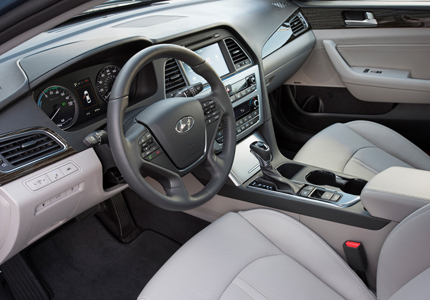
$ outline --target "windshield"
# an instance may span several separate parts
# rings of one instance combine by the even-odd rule
[[[18,6],[27,1],[28,0],[1,0],[0,3],[0,17],[14,8]]]

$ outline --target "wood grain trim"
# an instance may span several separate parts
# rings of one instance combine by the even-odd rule
[[[349,28],[353,29],[355,28],[345,26],[343,12],[347,11],[368,12],[372,12],[375,18],[378,22],[378,26],[372,28],[416,28],[414,27],[423,28],[430,27],[430,11],[426,10],[399,10],[377,9],[368,9],[362,8],[358,9],[336,8],[300,8],[312,29],[340,29]]]
[[[0,136],[0,138],[4,138],[18,134],[23,133],[30,132],[35,130],[42,131],[49,133],[54,136],[63,143],[67,147],[61,152],[53,155],[35,163],[16,170],[11,172],[7,173],[0,172],[0,186],[24,176],[34,172],[58,161],[70,156],[77,152],[70,146],[67,143],[62,137],[53,131],[47,128],[36,127],[34,128],[28,128],[17,131],[11,132]]]

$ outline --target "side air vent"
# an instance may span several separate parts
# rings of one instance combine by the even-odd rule
[[[185,80],[176,60],[174,59],[169,59],[166,61],[165,70],[165,85],[166,97],[169,98],[173,97],[176,91],[186,86]]]
[[[236,69],[240,69],[250,64],[251,64],[251,60],[245,52],[239,45],[236,41],[231,38],[228,38],[224,40],[227,48],[232,59],[234,65]]]
[[[0,140],[0,160],[2,161],[0,165],[0,171],[7,172],[41,160],[64,150],[66,146],[49,134],[39,130],[29,132],[13,135]]]
[[[300,35],[303,32],[308,29],[308,24],[305,19],[302,15],[303,14],[299,13],[293,17],[290,21],[289,24],[291,28],[293,35],[296,36]]]

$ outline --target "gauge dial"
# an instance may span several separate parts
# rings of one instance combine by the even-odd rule
[[[78,108],[76,100],[73,94],[67,89],[61,86],[51,86],[42,91],[38,99],[38,105],[57,126],[62,129],[67,129],[71,127],[75,122],[78,116]]]
[[[120,71],[119,67],[112,65],[110,65],[105,67],[98,73],[96,82],[96,86],[99,96],[106,102],[108,102],[112,87],[115,80],[117,76]]]

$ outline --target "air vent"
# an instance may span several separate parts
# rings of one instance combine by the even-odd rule
[[[13,135],[0,140],[0,160],[2,160],[0,167],[0,170],[5,172],[13,170],[35,162],[64,150],[66,147],[52,136],[45,132],[37,130],[29,132]]]
[[[302,15],[303,14],[299,13],[296,15],[290,20],[289,25],[291,28],[293,35],[296,36],[300,35],[303,32],[308,29],[308,24],[305,19]]]
[[[166,97],[169,98],[173,97],[176,91],[186,86],[185,80],[176,60],[174,59],[169,59],[166,61],[165,70],[165,85]]]
[[[250,59],[244,51],[238,44],[236,41],[231,38],[228,38],[224,40],[227,48],[234,64],[236,69],[240,69],[252,63]]]
[[[284,2],[274,2],[270,4],[272,4],[272,5],[277,7],[283,9],[287,8],[289,5],[288,3]]]

